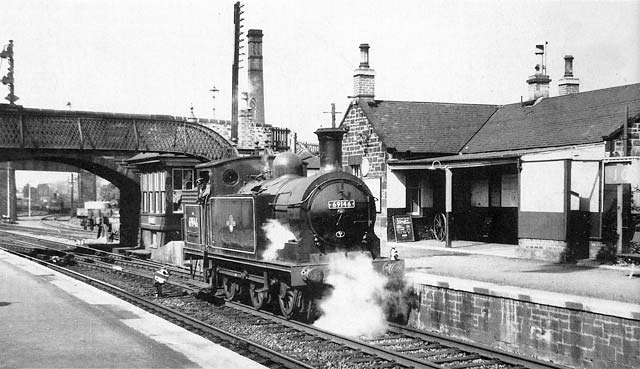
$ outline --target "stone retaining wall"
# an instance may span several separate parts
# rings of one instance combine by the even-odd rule
[[[566,307],[553,306],[532,302],[529,296],[521,294],[521,300],[497,296],[491,291],[477,288],[475,292],[455,290],[446,287],[421,284],[417,288],[422,300],[419,309],[412,312],[409,324],[419,329],[436,332],[498,348],[507,351],[578,368],[600,369],[615,368],[629,369],[640,368],[640,315],[629,318],[608,315],[582,310],[582,305],[566,302]]]

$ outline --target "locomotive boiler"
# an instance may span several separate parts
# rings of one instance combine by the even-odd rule
[[[290,152],[273,157],[243,157],[211,162],[197,166],[201,180],[198,192],[183,197],[185,206],[185,258],[203,255],[204,266],[215,289],[223,291],[227,301],[247,296],[255,308],[259,309],[276,299],[283,315],[288,319],[297,314],[313,315],[313,302],[326,290],[325,280],[331,258],[336,254],[347,257],[365,253],[376,270],[393,278],[401,277],[404,271],[404,261],[380,257],[380,241],[373,231],[376,214],[374,197],[361,179],[341,170],[341,142],[345,131],[340,128],[318,129],[321,171],[310,177],[303,176],[304,167],[298,156]]]

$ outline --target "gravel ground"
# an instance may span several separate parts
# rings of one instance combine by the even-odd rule
[[[509,258],[494,256],[450,252],[437,250],[424,250],[399,246],[399,252],[405,263],[408,272],[417,271],[432,274],[486,282],[497,284],[575,295],[584,296],[608,300],[640,304],[640,277],[628,278],[628,270],[616,270],[593,267],[584,267],[533,260]]]

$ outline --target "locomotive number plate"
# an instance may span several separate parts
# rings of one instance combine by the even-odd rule
[[[330,210],[334,209],[338,209],[355,208],[355,200],[332,200],[328,201],[328,207]]]

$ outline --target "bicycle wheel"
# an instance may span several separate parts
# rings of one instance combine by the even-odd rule
[[[446,239],[447,231],[447,223],[445,215],[442,213],[438,213],[434,218],[434,223],[433,232],[436,239],[440,241],[444,241]]]

